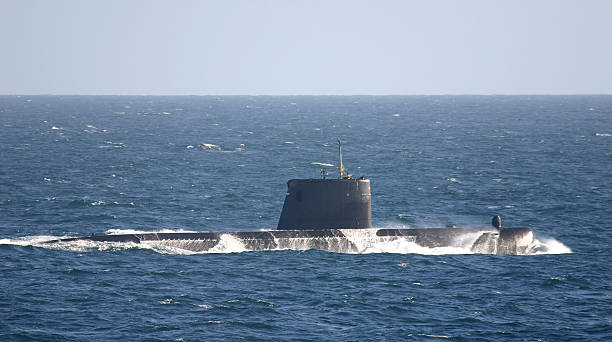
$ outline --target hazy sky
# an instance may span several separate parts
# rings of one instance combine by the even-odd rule
[[[612,93],[612,1],[330,1],[62,1],[0,0],[0,94],[557,94]]]

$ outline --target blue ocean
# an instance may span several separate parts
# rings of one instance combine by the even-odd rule
[[[612,341],[612,217],[612,96],[62,96],[0,96],[0,341],[604,341]],[[505,227],[530,227],[540,245],[539,252],[522,255],[473,254],[468,250],[387,244],[359,253],[334,253],[316,250],[249,251],[234,243],[205,254],[153,244],[79,242],[67,245],[41,242],[64,237],[137,232],[212,231],[251,231],[275,229],[290,178],[320,178],[322,168],[335,178],[338,153],[337,137],[343,140],[344,164],[350,174],[371,179],[373,226],[382,228],[489,227],[493,215],[501,215]]]

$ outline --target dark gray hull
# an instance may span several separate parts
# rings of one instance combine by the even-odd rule
[[[429,248],[446,247],[462,248],[471,253],[496,254],[526,254],[534,241],[533,232],[527,228],[505,228],[500,231],[495,229],[463,228],[394,229],[380,229],[332,229],[310,230],[283,230],[248,232],[213,232],[153,233],[110,235],[96,235],[47,241],[47,243],[65,243],[83,241],[126,243],[147,243],[178,248],[195,252],[223,252],[223,246],[229,243],[238,244],[241,251],[294,250],[304,250],[313,249],[339,253],[362,253],[376,244],[394,242],[406,242]]]

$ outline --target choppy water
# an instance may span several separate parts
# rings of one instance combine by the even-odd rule
[[[484,340],[612,340],[612,303],[610,289],[610,209],[612,205],[612,96],[256,97],[138,97],[0,96],[0,295],[0,340],[198,340],[444,340],[465,341]],[[379,245],[357,254],[298,251],[245,252],[230,241],[217,253],[199,254],[157,245],[99,244],[41,247],[36,242],[62,236],[165,230],[222,231],[273,229],[276,225],[289,178],[319,177],[321,164],[336,164],[336,136],[343,138],[345,163],[351,173],[371,178],[373,223],[377,227],[487,226],[492,215],[501,214],[505,226],[529,226],[545,249],[545,254],[521,256],[480,255],[459,249],[428,249],[406,243]]]

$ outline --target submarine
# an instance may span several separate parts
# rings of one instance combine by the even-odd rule
[[[232,232],[160,232],[121,234],[95,235],[57,239],[44,242],[46,244],[82,241],[124,243],[151,244],[178,248],[194,252],[220,252],[229,244],[238,244],[243,251],[294,250],[308,250],[312,249],[340,253],[360,253],[380,243],[406,242],[429,248],[444,247],[454,247],[463,248],[470,253],[493,254],[526,254],[534,243],[534,235],[531,229],[524,227],[502,227],[500,216],[494,216],[490,227],[475,227],[456,228],[452,226],[441,228],[372,228],[370,179],[363,177],[353,178],[344,168],[342,157],[342,142],[338,138],[339,154],[339,178],[327,178],[327,174],[323,169],[321,179],[292,179],[287,182],[287,191],[276,230]]]

